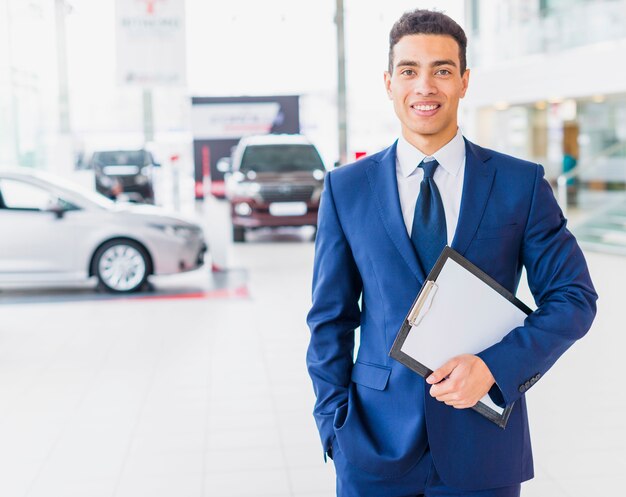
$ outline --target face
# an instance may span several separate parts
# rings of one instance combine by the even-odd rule
[[[450,36],[417,34],[403,36],[393,49],[393,72],[385,72],[385,83],[388,96],[393,102],[395,112],[401,121],[403,136],[411,143],[425,153],[433,153],[452,139],[457,132],[457,113],[459,100],[465,96],[469,79],[469,69],[461,76],[458,43]]]

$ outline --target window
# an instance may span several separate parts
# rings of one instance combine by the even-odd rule
[[[40,187],[22,181],[10,179],[0,179],[0,190],[4,204],[4,208],[10,209],[31,210],[45,210],[56,204],[56,199],[52,193]]]
[[[480,29],[480,9],[479,0],[471,0],[471,26],[473,34],[478,34]]]
[[[260,172],[272,172],[276,173],[304,171],[324,170],[324,166],[318,153],[313,145],[285,144],[278,144],[274,145],[253,145],[246,147],[240,166],[240,171],[245,173],[249,171]]]

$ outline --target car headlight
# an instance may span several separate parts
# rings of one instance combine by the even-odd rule
[[[143,185],[148,183],[148,181],[149,181],[147,177],[143,175],[137,175],[135,178],[135,183],[139,185]]]
[[[235,205],[234,208],[235,213],[241,216],[248,216],[252,214],[252,210],[251,206],[247,203],[246,202],[242,202]]]
[[[254,197],[260,192],[261,188],[260,184],[256,183],[246,182],[240,182],[242,183],[237,183],[234,187],[235,196],[242,197]]]
[[[113,180],[109,177],[105,175],[98,175],[97,178],[98,182],[104,187],[106,188],[110,188],[114,184]]]
[[[189,239],[199,232],[199,229],[197,228],[184,225],[176,225],[156,224],[152,224],[151,227],[159,230],[170,236],[181,237],[179,238]]]

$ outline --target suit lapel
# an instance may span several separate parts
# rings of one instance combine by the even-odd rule
[[[366,171],[371,190],[386,231],[399,253],[419,282],[423,282],[426,278],[418,261],[411,241],[406,230],[400,204],[396,174],[396,142],[383,153],[379,161],[373,161],[367,166]]]
[[[484,212],[495,175],[495,168],[487,161],[491,158],[487,151],[465,139],[466,147],[466,160],[464,181],[459,219],[452,246],[459,253],[464,254],[475,234]]]

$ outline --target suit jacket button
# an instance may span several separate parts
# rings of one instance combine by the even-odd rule
[[[526,388],[524,384],[520,385],[518,389],[520,393],[524,393],[526,390]]]
[[[530,381],[526,381],[524,385],[526,390],[527,390],[531,387],[531,383]]]
[[[532,377],[534,378],[531,378],[530,383],[532,385],[534,385],[536,382],[536,377]]]
[[[536,381],[540,379],[541,377],[541,373],[537,373],[535,376]]]

